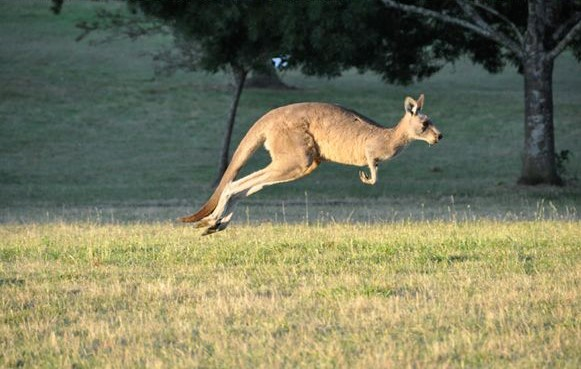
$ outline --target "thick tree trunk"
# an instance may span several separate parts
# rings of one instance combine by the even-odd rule
[[[224,134],[222,147],[220,157],[219,169],[214,183],[217,184],[220,180],[227,168],[229,163],[229,150],[231,142],[232,133],[235,121],[237,109],[241,94],[243,90],[247,74],[247,72],[241,68],[233,67],[234,87],[234,92],[227,122],[226,123],[226,130]]]
[[[534,53],[525,59],[523,68],[525,87],[524,151],[522,158],[522,172],[518,183],[528,185],[546,184],[555,185],[562,185],[562,179],[557,175],[555,156],[553,113],[552,78],[554,61],[539,53]]]
[[[550,34],[547,30],[547,26],[554,14],[549,3],[543,0],[529,0],[528,5],[528,17],[527,30],[524,41],[524,54],[522,60],[523,66],[525,98],[525,126],[523,159],[521,176],[518,182],[520,184],[533,185],[541,184],[562,185],[562,181],[556,170],[553,116],[553,91],[552,93],[554,59],[550,57],[546,48]]]
[[[524,62],[525,98],[525,127],[523,160],[521,177],[518,184],[534,185],[541,184],[562,185],[562,181],[559,177],[556,170],[553,116],[552,78],[553,70],[553,60],[547,60],[541,57],[531,57]]]

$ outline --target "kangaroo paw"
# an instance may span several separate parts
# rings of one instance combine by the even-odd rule
[[[359,171],[359,177],[362,182],[366,183],[369,179],[369,178],[365,172],[361,171]]]
[[[365,172],[361,171],[359,171],[359,176],[362,183],[370,185],[374,185],[376,182],[376,181],[373,177],[369,177]]]
[[[362,183],[367,184],[372,184],[374,183],[370,177],[364,172],[363,171],[359,171],[359,177]]]

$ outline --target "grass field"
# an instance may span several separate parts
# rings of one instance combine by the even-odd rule
[[[190,229],[166,224],[103,225],[78,223],[0,226],[0,305],[3,317],[0,326],[0,366],[74,368],[94,367],[249,368],[303,367],[308,368],[424,368],[466,367],[511,368],[578,368],[581,364],[581,323],[578,316],[581,309],[581,228],[577,222],[475,222],[466,223],[438,222],[319,226],[283,225],[236,226],[216,237],[193,238]]]
[[[518,187],[523,126],[523,81],[513,68],[494,76],[463,60],[430,79],[406,87],[386,85],[374,75],[349,71],[339,79],[322,80],[287,71],[282,78],[297,89],[284,91],[244,90],[234,135],[235,145],[253,122],[271,108],[298,101],[326,101],[351,107],[389,126],[402,115],[404,96],[426,94],[426,110],[446,137],[436,148],[415,143],[394,161],[380,166],[378,183],[372,187],[359,183],[358,168],[326,164],[304,180],[269,188],[242,202],[232,226],[222,233],[202,239],[197,231],[171,221],[194,210],[209,194],[230,99],[229,76],[222,74],[189,73],[154,79],[152,61],[145,55],[167,42],[162,37],[134,42],[122,41],[98,46],[73,42],[78,33],[74,26],[79,19],[91,17],[95,8],[116,4],[84,1],[65,2],[64,13],[57,17],[48,12],[49,2],[0,0],[0,367],[30,368],[155,367],[180,368],[375,368],[474,367],[497,368],[581,368],[581,226],[578,210],[581,206],[581,123],[581,67],[569,54],[559,58],[554,75],[556,151],[569,150],[573,158],[565,163],[567,187]],[[246,172],[266,164],[265,154],[259,153]]]

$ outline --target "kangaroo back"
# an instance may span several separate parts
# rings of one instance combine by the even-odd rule
[[[244,137],[235,151],[231,161],[228,166],[218,185],[211,196],[203,206],[194,214],[180,219],[183,222],[197,222],[212,213],[216,207],[222,193],[227,185],[233,181],[243,166],[257,149],[264,143],[265,139],[264,135],[259,130],[255,124]]]

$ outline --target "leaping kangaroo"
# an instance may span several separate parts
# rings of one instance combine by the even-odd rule
[[[421,112],[425,96],[421,94],[417,101],[407,96],[404,102],[405,114],[395,127],[389,128],[384,127],[356,112],[336,105],[321,103],[297,103],[274,109],[264,115],[249,129],[236,150],[229,165],[214,192],[205,204],[193,215],[181,218],[181,222],[196,222],[198,228],[205,228],[204,236],[225,229],[231,220],[236,202],[270,185],[296,180],[309,174],[322,162],[327,161],[356,166],[368,166],[370,171],[369,175],[360,170],[359,177],[363,183],[371,185],[376,184],[378,163],[394,157],[407,145],[414,140],[422,140],[432,145],[442,139],[442,135],[427,115]],[[252,155],[263,143],[271,158],[271,163],[264,168],[237,180],[235,179],[240,170]]]

